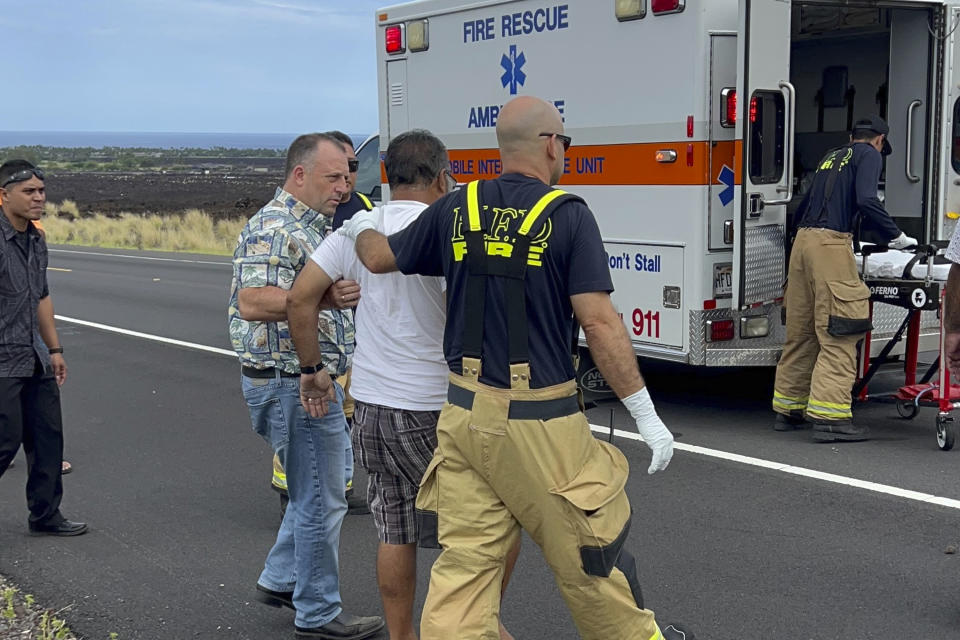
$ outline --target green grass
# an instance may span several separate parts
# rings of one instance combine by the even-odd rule
[[[117,217],[108,217],[101,214],[79,217],[76,204],[67,200],[59,205],[47,203],[46,214],[42,221],[48,243],[130,249],[202,253],[220,255],[232,255],[239,234],[246,222],[243,218],[214,221],[210,216],[198,209],[190,209],[181,215],[165,216],[154,215],[144,216],[125,213]]]

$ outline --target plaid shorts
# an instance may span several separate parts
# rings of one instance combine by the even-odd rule
[[[437,427],[440,411],[412,411],[390,408],[356,401],[351,434],[355,454],[360,463],[369,473],[367,497],[380,540],[388,544],[407,544],[417,542],[417,528],[415,514],[415,504],[420,482],[437,446]]]

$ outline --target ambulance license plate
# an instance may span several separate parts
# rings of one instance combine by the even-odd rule
[[[714,283],[713,287],[715,299],[722,298],[728,298],[732,296],[732,263],[723,263],[714,265]]]

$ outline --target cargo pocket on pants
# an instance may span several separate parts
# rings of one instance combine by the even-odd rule
[[[615,446],[597,440],[596,447],[579,473],[567,484],[554,488],[550,492],[563,498],[570,504],[572,515],[570,520],[576,530],[583,571],[589,576],[608,577],[618,561],[630,528],[630,505],[624,489],[628,473],[628,464],[625,457]]]
[[[425,548],[437,549],[441,548],[438,538],[438,519],[439,485],[437,477],[438,466],[443,463],[443,458],[437,451],[424,473],[416,500],[416,507],[415,511],[417,528],[418,546]]]
[[[837,337],[859,335],[871,330],[872,326],[869,314],[869,304],[870,292],[868,287],[860,280],[850,280],[846,281],[827,281],[832,296],[831,310],[828,320],[827,332],[832,336]]]

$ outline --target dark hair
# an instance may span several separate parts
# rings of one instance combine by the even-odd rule
[[[338,130],[332,130],[325,133],[341,143],[347,145],[352,149],[354,148],[354,144],[351,138],[346,134]]]
[[[9,160],[0,165],[0,185],[7,181],[10,177],[19,172],[30,169],[36,169],[35,165],[24,159],[12,159],[14,160]]]
[[[446,149],[442,142],[429,131],[422,129],[415,129],[400,134],[389,143],[384,161],[389,185],[395,187],[404,185],[417,186],[425,186],[435,179],[443,169],[449,169],[449,160]]]
[[[854,129],[851,136],[852,141],[871,141],[884,134],[879,133],[870,129],[861,128],[857,129]]]
[[[296,166],[300,165],[304,165],[313,160],[314,153],[318,145],[322,142],[328,142],[335,145],[340,148],[340,141],[331,135],[324,133],[311,133],[301,135],[292,142],[287,152],[285,170],[285,179],[289,177]]]

